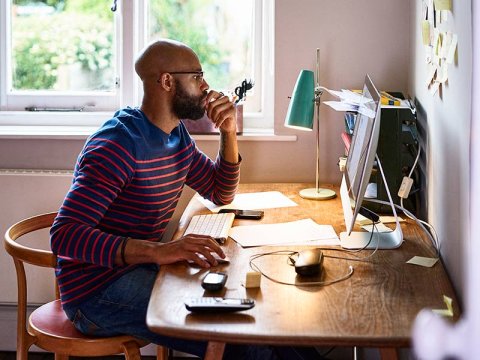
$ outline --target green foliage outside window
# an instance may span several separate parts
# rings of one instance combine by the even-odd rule
[[[97,3],[93,0],[73,0],[74,6],[70,6],[67,1],[60,1],[48,0],[43,2],[65,10],[59,11],[55,10],[52,14],[39,14],[15,17],[13,29],[13,85],[14,89],[31,90],[49,90],[54,89],[58,79],[58,74],[62,65],[80,64],[81,68],[92,74],[92,79],[96,79],[100,82],[92,85],[98,90],[112,88],[113,78],[105,79],[101,75],[102,70],[112,68],[113,54],[112,42],[113,36],[113,27],[110,21],[105,21],[105,14],[109,14],[111,10],[95,13],[86,5]],[[38,6],[41,2],[28,2],[17,0],[18,5]],[[85,12],[79,11],[83,3]],[[102,4],[106,6],[105,2],[97,2]]]
[[[168,38],[180,40],[192,48],[197,54],[205,72],[210,85],[215,88],[222,88],[225,84],[227,80],[228,74],[227,64],[223,64],[221,59],[227,55],[225,49],[222,49],[212,36],[208,34],[204,23],[206,18],[213,18],[204,12],[213,8],[214,0],[199,0],[195,1],[177,0],[155,0],[150,2],[150,26],[151,38]]]
[[[67,17],[62,14],[42,17],[27,17],[19,19],[15,34],[14,88],[19,89],[53,89],[56,83],[60,66],[80,63],[83,69],[95,73],[112,66],[112,29],[101,24],[105,24],[92,16],[78,14],[72,17]],[[100,84],[98,88],[107,87],[109,84]],[[111,83],[114,79],[109,79]]]
[[[50,6],[53,13],[44,15],[40,14],[14,17],[12,36],[13,50],[13,87],[18,90],[29,90],[33,89],[48,90],[56,89],[60,70],[63,65],[80,64],[82,69],[91,74],[98,84],[94,84],[95,90],[112,89],[114,81],[112,72],[102,70],[114,69],[113,19],[114,13],[110,11],[111,0],[13,0],[13,7],[32,6]],[[150,5],[150,38],[155,39],[163,37],[179,40],[191,46],[198,55],[210,85],[215,88],[221,88],[228,82],[229,64],[224,60],[230,54],[207,29],[205,19],[212,18],[215,0],[151,0]],[[105,74],[111,74],[110,78],[105,78]]]

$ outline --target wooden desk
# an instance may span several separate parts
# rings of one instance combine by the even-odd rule
[[[378,347],[383,358],[396,358],[396,348],[410,346],[411,327],[418,312],[424,308],[446,308],[442,298],[444,294],[454,299],[454,320],[458,320],[459,310],[454,291],[441,261],[431,269],[405,263],[413,256],[433,256],[435,250],[419,227],[409,222],[403,224],[404,244],[397,250],[379,250],[368,263],[330,258],[325,258],[322,279],[327,280],[336,278],[347,273],[349,264],[354,266],[354,275],[347,280],[324,287],[301,287],[281,285],[262,277],[261,288],[247,290],[240,284],[250,269],[248,263],[251,254],[272,251],[271,247],[264,247],[243,249],[229,238],[224,247],[226,255],[232,260],[230,264],[216,266],[213,270],[226,271],[229,276],[225,289],[219,296],[234,297],[249,297],[255,299],[257,306],[247,311],[220,315],[192,314],[185,309],[184,300],[191,297],[214,296],[205,292],[200,285],[201,279],[207,271],[181,263],[163,266],[157,278],[152,294],[147,315],[147,324],[153,331],[170,336],[209,341],[206,359],[221,359],[225,342],[256,344]],[[338,234],[345,229],[340,198],[326,201],[305,200],[299,197],[298,191],[309,184],[242,184],[238,192],[281,191],[300,206],[265,210],[264,223],[286,222],[310,217],[320,224],[332,224]],[[285,257],[269,256],[257,260],[263,270],[279,279],[296,282],[295,270],[287,264]],[[195,197],[190,203],[180,221],[176,237],[181,236],[192,214],[209,212]],[[349,257],[353,255],[327,249],[323,254]],[[257,224],[251,220],[235,220],[234,225]],[[368,255],[372,251],[363,251],[360,256]]]

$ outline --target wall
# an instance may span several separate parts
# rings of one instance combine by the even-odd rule
[[[452,1],[453,11],[449,15],[448,22],[442,25],[443,29],[448,29],[457,34],[459,39],[455,64],[449,67],[449,78],[448,83],[439,95],[431,96],[425,85],[426,71],[425,58],[420,29],[421,9],[421,1],[411,0],[411,34],[410,91],[422,108],[422,121],[427,124],[428,140],[428,206],[429,220],[438,233],[441,244],[442,257],[459,296],[462,300],[465,294],[463,259],[470,245],[469,238],[469,215],[470,195],[469,191],[470,161],[469,154],[470,144],[472,53],[472,34],[471,1]]]

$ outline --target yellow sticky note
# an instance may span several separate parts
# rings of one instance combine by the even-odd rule
[[[396,217],[394,216],[380,216],[380,221],[383,223],[395,223],[396,221]],[[400,222],[404,222],[406,220],[402,219],[404,218],[398,217],[398,221]]]
[[[445,295],[443,295],[443,298],[445,303],[447,307],[447,309],[433,309],[432,311],[437,314],[443,316],[453,317],[454,314],[453,309],[453,305],[452,307],[453,300],[449,297]]]
[[[422,23],[422,34],[423,44],[426,45],[430,45],[430,24],[428,20],[423,20]]]
[[[434,45],[435,47],[436,45],[436,49],[435,54],[440,57],[442,52],[443,40],[443,38],[444,34],[440,32],[439,31],[437,40]]]
[[[362,228],[370,232],[376,232],[381,233],[392,232],[393,230],[382,223],[378,223],[374,225],[376,226],[371,225],[371,221],[370,220],[370,225],[363,225]]]
[[[361,226],[368,225],[372,223],[372,220],[371,220],[360,214],[358,214],[355,221],[356,223],[357,224]]]
[[[451,0],[434,0],[435,10],[451,10],[452,7]]]
[[[433,267],[438,260],[438,258],[423,257],[417,256],[415,256],[406,262],[409,264],[412,264],[427,267]]]
[[[434,28],[433,43],[432,42],[433,50],[433,55],[438,55],[438,51],[440,39],[440,33],[438,29]]]

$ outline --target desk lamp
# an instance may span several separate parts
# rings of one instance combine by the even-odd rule
[[[314,104],[316,108],[316,122],[317,126],[316,143],[316,188],[304,189],[300,191],[300,197],[315,200],[325,200],[335,198],[336,194],[333,190],[327,189],[319,188],[319,159],[320,137],[320,116],[319,112],[321,96],[323,92],[319,84],[319,49],[317,49],[316,56],[316,78],[315,80],[313,71],[307,70],[301,70],[295,85],[287,113],[284,126],[306,131],[312,131],[314,127]]]

